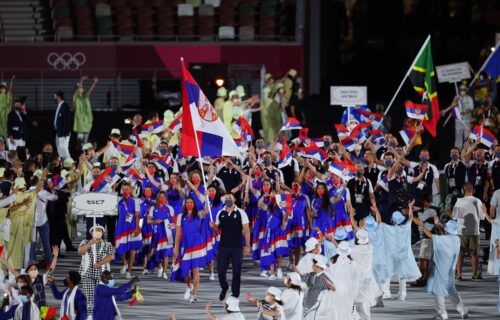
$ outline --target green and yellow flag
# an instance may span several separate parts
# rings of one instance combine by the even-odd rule
[[[434,137],[436,136],[436,128],[440,117],[437,93],[436,80],[433,64],[431,49],[430,37],[429,37],[417,57],[415,63],[412,67],[409,77],[415,90],[422,98],[422,103],[429,105],[423,123],[424,127],[428,130],[430,134]]]

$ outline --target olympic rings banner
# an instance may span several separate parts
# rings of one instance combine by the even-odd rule
[[[179,59],[182,55],[188,63],[222,63],[237,65],[265,65],[268,71],[279,76],[286,74],[287,70],[292,67],[299,70],[299,74],[303,74],[304,54],[302,45],[294,44],[267,44],[263,43],[238,46],[227,44],[168,44],[154,45],[150,44],[92,43],[88,42],[76,43],[42,43],[12,44],[6,43],[1,45],[0,56],[0,69],[3,73],[4,79],[14,73],[19,78],[39,78],[43,72],[43,78],[75,78],[85,73],[102,77],[114,77],[119,74],[123,77],[132,77],[151,76],[152,70],[162,70],[161,77],[180,78],[181,74]]]

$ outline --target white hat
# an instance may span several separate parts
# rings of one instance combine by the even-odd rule
[[[63,166],[66,168],[70,167],[74,164],[74,160],[70,157],[69,157],[65,159],[63,163]]]
[[[276,89],[284,88],[284,84],[282,82],[278,82],[276,85]]]
[[[272,286],[268,288],[267,293],[273,295],[276,301],[281,301],[281,290],[273,286]]]
[[[101,168],[101,163],[99,162],[94,162],[92,165],[93,168],[97,168],[95,167],[100,168]]]
[[[219,89],[218,87],[217,93],[217,97],[222,97],[227,95],[227,89],[224,87],[220,87]]]
[[[239,303],[239,299],[235,297],[231,296],[229,296],[225,301],[227,308],[228,311],[236,312],[240,312]]]
[[[326,257],[320,254],[318,254],[313,258],[313,262],[315,262],[316,266],[317,266],[323,269],[326,269],[328,260],[327,259]]]
[[[345,256],[349,254],[350,252],[349,244],[348,241],[341,241],[343,242],[339,243],[337,250],[337,253],[342,256]]]
[[[238,95],[238,92],[236,90],[232,90],[228,93],[230,94],[228,95],[230,98],[234,95]]]
[[[318,244],[319,246],[319,242],[316,238],[312,237],[313,238],[309,238],[305,243],[305,250],[306,252],[310,252],[315,249]]]
[[[83,151],[87,151],[89,149],[93,148],[93,145],[91,143],[87,143],[83,145],[82,149]]]
[[[102,226],[98,224],[95,224],[97,225],[93,225],[89,230],[89,233],[92,233],[95,229],[99,228],[103,230],[104,233],[105,228]]]
[[[121,133],[119,129],[115,128],[112,129],[110,134],[113,135],[113,134],[120,135],[121,135]]]
[[[1,167],[3,168],[0,168],[0,177],[4,177],[5,168]]]
[[[270,73],[266,73],[264,77],[265,81],[270,80],[268,79],[272,78],[272,74]]]
[[[358,243],[362,245],[367,244],[369,241],[368,232],[364,229],[359,229],[357,233],[356,234],[356,238],[358,239]]]
[[[244,97],[246,94],[244,87],[242,85],[238,85],[236,88],[236,92],[238,93],[239,97]]]
[[[290,272],[292,273],[288,273],[289,282],[293,285],[301,287],[304,287],[305,285],[305,284],[301,279],[300,275],[296,272]]]
[[[26,187],[26,182],[24,178],[22,177],[20,177],[15,179],[14,188],[16,189]]]
[[[41,178],[43,173],[41,169],[37,169],[33,174],[33,176],[35,176],[39,178]]]
[[[288,71],[288,75],[293,76],[291,77],[296,77],[297,75],[297,70],[293,69],[291,69]]]

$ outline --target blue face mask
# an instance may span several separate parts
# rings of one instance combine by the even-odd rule
[[[228,199],[226,200],[225,201],[225,206],[227,207],[231,207],[233,204],[233,200]]]
[[[271,164],[271,160],[269,158],[265,158],[264,157],[263,162],[265,166],[269,166]]]
[[[393,163],[392,160],[385,160],[385,162],[384,162],[386,167],[388,167],[392,166]]]
[[[460,157],[456,154],[452,154],[451,156],[451,160],[453,161],[457,161],[459,158]]]
[[[397,143],[393,142],[391,142],[390,141],[389,146],[393,148],[397,147]]]
[[[162,155],[166,155],[168,151],[167,149],[159,149],[160,154]]]
[[[111,280],[108,280],[107,286],[111,288],[114,287],[115,283],[115,280],[113,279],[109,279]]]
[[[114,169],[114,171],[118,169],[118,165],[114,164],[111,164],[110,166],[113,171]]]
[[[257,143],[256,146],[259,150],[260,149],[264,148],[264,144],[262,143]]]
[[[423,162],[421,163],[429,161],[429,158],[427,157],[420,157],[420,161]]]
[[[27,303],[29,300],[28,296],[24,295],[19,295],[19,298],[22,303]]]

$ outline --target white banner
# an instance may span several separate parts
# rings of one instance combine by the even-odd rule
[[[451,83],[458,82],[462,80],[471,78],[470,70],[468,62],[460,62],[462,63],[448,64],[449,65],[436,66],[436,71],[439,83]]]
[[[367,86],[331,86],[331,100],[330,105],[340,105],[346,107],[350,106],[352,107],[358,105],[367,105]]]
[[[117,208],[119,197],[113,194],[93,192],[85,193],[76,194],[72,196],[72,213],[75,215],[83,215],[88,216],[95,215],[102,216],[117,215]]]

